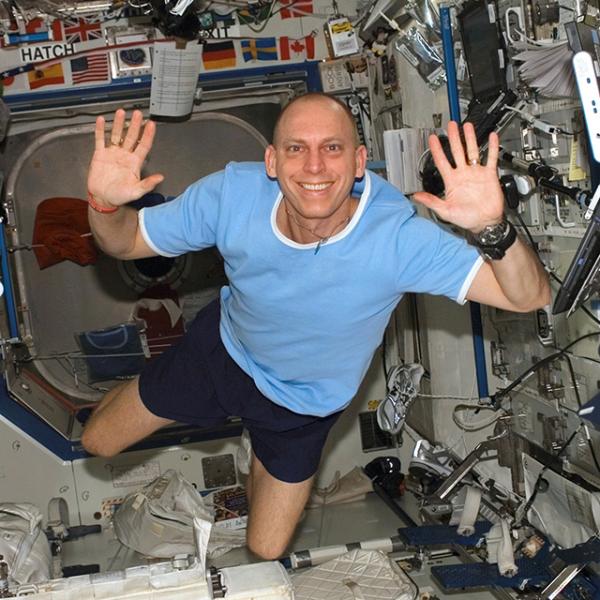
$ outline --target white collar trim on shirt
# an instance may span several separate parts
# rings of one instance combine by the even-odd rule
[[[365,171],[365,186],[360,198],[358,206],[348,225],[337,234],[322,242],[321,246],[332,244],[344,238],[351,233],[358,223],[365,208],[370,194],[370,189],[371,185],[369,173]],[[280,191],[274,204],[271,214],[271,226],[274,233],[280,241],[289,246],[298,249],[315,249],[320,242],[314,242],[306,244],[298,243],[290,239],[281,232],[277,225],[276,219],[278,208],[283,198],[282,192]]]

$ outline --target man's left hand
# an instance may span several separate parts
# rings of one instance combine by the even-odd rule
[[[499,151],[499,140],[495,133],[490,134],[486,165],[479,164],[479,150],[476,139],[474,127],[471,123],[465,123],[463,128],[466,150],[461,140],[458,123],[451,121],[448,126],[448,137],[452,154],[456,167],[452,166],[444,152],[438,137],[434,135],[430,136],[429,143],[432,156],[445,184],[445,200],[426,192],[418,192],[413,195],[414,199],[433,211],[442,219],[477,234],[488,225],[498,224],[502,219],[504,211],[504,198],[497,174],[497,166]]]

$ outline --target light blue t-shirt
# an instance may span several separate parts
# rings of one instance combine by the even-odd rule
[[[282,197],[277,181],[267,178],[263,163],[230,163],[227,167],[196,182],[174,201],[140,211],[139,221],[142,234],[149,246],[161,256],[174,256],[215,245],[223,256],[229,284],[221,289],[221,338],[232,359],[253,378],[260,391],[274,402],[297,413],[324,416],[345,408],[355,395],[384,332],[391,313],[405,291],[446,295],[461,304],[482,262],[476,249],[428,220],[415,215],[413,205],[394,187],[370,171],[356,184],[352,194],[361,199],[349,224],[315,251],[317,244],[299,244],[285,237],[276,226],[276,213]]]

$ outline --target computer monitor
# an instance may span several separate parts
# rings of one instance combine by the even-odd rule
[[[556,297],[552,311],[554,315],[567,311],[569,317],[579,306],[600,290],[600,202],[597,202],[590,214],[585,214],[590,220]],[[584,109],[586,128],[591,139],[590,150],[594,156],[596,155],[594,138],[598,137],[590,134],[598,131],[600,127],[600,114],[596,107],[600,106],[600,97],[596,75],[597,70],[593,64],[593,57],[586,52],[578,52],[573,59],[574,70],[580,99]],[[597,201],[598,197],[597,189],[591,202]]]
[[[600,290],[599,270],[600,266],[600,203],[596,208],[584,235],[579,245],[556,297],[552,311],[554,315],[568,311],[568,315],[572,314],[580,305]]]
[[[496,21],[490,17],[494,12],[493,3],[479,0],[473,0],[466,4],[457,17],[459,25],[465,61],[468,67],[473,97],[481,99],[497,94],[501,90],[506,88],[506,76],[504,70],[503,49]]]

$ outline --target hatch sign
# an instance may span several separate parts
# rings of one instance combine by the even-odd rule
[[[56,43],[54,44],[44,44],[25,46],[20,48],[20,53],[22,62],[29,63],[33,63],[50,59],[61,58],[75,54],[74,44],[70,43]]]

